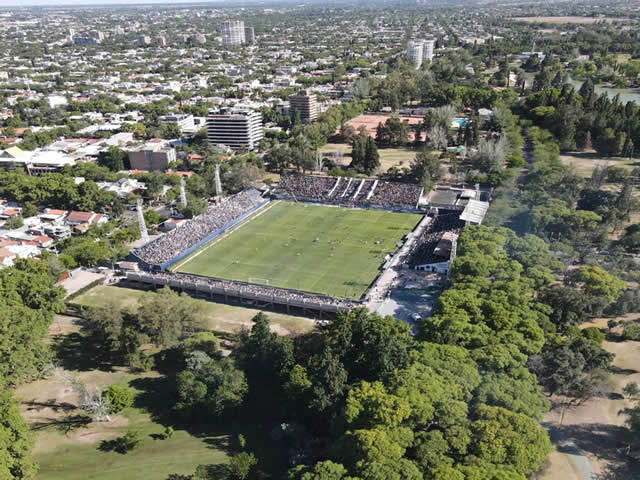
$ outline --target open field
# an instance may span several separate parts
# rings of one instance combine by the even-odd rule
[[[219,242],[214,241],[185,263],[177,267],[178,271],[254,283],[266,278],[271,286],[290,288],[348,298],[360,298],[377,275],[379,267],[387,254],[395,251],[397,243],[415,226],[419,219],[419,215],[392,213],[382,211],[353,209],[287,202],[281,202]]]
[[[258,422],[239,419],[233,423],[221,421],[213,425],[202,424],[182,425],[171,415],[170,408],[174,398],[171,373],[165,370],[136,373],[127,368],[105,363],[82,322],[70,317],[61,317],[50,327],[47,342],[52,345],[57,366],[42,379],[17,387],[15,394],[20,403],[21,412],[35,436],[33,459],[40,467],[34,480],[164,480],[171,474],[192,474],[197,465],[226,463],[229,455],[234,453],[233,442],[239,432],[247,439],[247,448],[261,457],[261,468],[278,478],[286,466],[286,450],[282,442],[274,441],[268,434],[272,425],[263,425]],[[84,384],[88,390],[102,389],[110,385],[129,386],[136,395],[134,405],[111,417],[109,422],[93,422],[78,408],[79,396],[70,385],[68,375]],[[124,455],[101,447],[103,441],[108,441],[124,434],[129,428],[140,432],[144,439],[143,446]],[[162,435],[166,425],[174,426],[175,434],[166,440]],[[174,368],[173,363],[160,361],[160,365],[167,369]]]
[[[618,394],[627,383],[640,381],[640,372],[637,367],[640,356],[640,342],[630,341],[621,341],[616,337],[622,330],[618,327],[614,332],[614,336],[604,341],[603,346],[606,351],[616,354],[609,381],[612,394],[591,399],[577,407],[567,408],[564,412],[559,408],[551,411],[545,417],[546,421],[554,423],[556,428],[574,443],[581,453],[587,457],[592,470],[603,478],[608,478],[606,474],[610,469],[626,461],[618,449],[624,446],[619,440],[626,416],[619,414],[620,410],[631,407],[634,403]],[[575,468],[571,463],[571,453],[559,450],[550,456],[550,466],[540,478],[540,480],[583,480],[584,476],[576,472],[570,474]],[[584,328],[594,326],[606,332],[608,318],[600,318],[580,326]],[[617,319],[640,321],[640,314],[630,314]],[[634,470],[628,478],[639,478],[640,472]]]
[[[380,158],[380,167],[378,171],[385,172],[392,167],[409,167],[415,158],[417,151],[411,148],[391,148],[379,148],[378,151]],[[351,147],[349,144],[329,143],[324,146],[318,151],[328,157],[339,165],[345,167],[349,165],[351,161]]]
[[[252,324],[251,319],[262,310],[211,302],[205,300],[195,299],[202,313],[202,318],[210,329],[217,331],[234,332],[243,327],[250,328]],[[154,295],[152,291],[145,291],[114,286],[97,286],[74,300],[75,303],[85,306],[105,306],[114,303],[122,308],[135,308],[139,300],[145,296]],[[272,321],[272,329],[281,334],[294,334],[308,331],[313,328],[313,321],[309,318],[288,315],[272,312],[267,312]]]
[[[625,167],[631,169],[640,165],[640,161],[636,159],[629,159],[617,157],[603,157],[594,152],[567,152],[560,155],[561,161],[566,165],[573,166],[577,174],[586,177],[590,177],[593,170],[598,166],[608,166]]]
[[[619,18],[609,17],[605,18],[595,17],[569,16],[551,16],[541,17],[535,16],[537,17],[512,17],[512,20],[533,23],[565,24],[591,24],[597,22],[603,22],[610,23],[628,20],[627,18]]]

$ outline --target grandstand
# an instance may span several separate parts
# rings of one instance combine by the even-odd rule
[[[367,179],[338,177],[315,176],[298,174],[283,174],[277,189],[273,192],[276,197],[281,199],[347,206],[356,206],[364,208],[374,208],[401,211],[415,211],[418,207],[424,190],[420,185]]]

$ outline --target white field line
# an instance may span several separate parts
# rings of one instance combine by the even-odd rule
[[[256,214],[249,217],[233,227],[232,229],[220,235],[214,239],[208,244],[190,256],[189,256],[176,266],[171,268],[172,271],[176,272],[186,264],[190,262],[203,252],[226,238],[234,232],[272,208],[277,204],[280,203],[280,200],[275,200],[268,206],[258,211]]]

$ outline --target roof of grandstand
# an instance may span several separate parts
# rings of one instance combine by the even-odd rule
[[[469,200],[463,212],[460,216],[460,220],[468,221],[473,223],[480,224],[483,220],[486,214],[489,207],[489,202],[485,202],[476,200]]]

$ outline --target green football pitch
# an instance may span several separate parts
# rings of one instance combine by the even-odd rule
[[[420,220],[420,215],[333,207],[291,202],[279,202],[222,240],[214,240],[176,267],[176,271],[247,282],[268,284],[274,286],[297,289],[346,298],[360,298],[375,278],[386,254],[394,252],[397,244]]]

